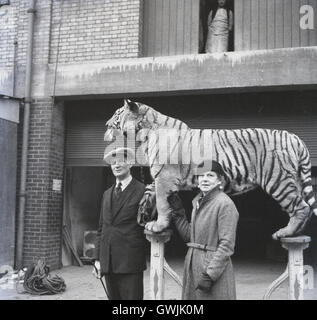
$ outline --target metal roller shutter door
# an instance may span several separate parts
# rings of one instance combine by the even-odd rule
[[[300,96],[297,92],[277,95],[269,94],[262,96],[256,95],[255,98],[249,94],[245,96],[244,100],[231,102],[225,97],[212,98],[207,96],[196,96],[162,97],[138,99],[160,111],[164,114],[168,114],[185,122],[192,128],[234,129],[241,128],[263,128],[287,130],[298,135],[306,144],[310,152],[313,166],[317,166],[317,113],[314,107],[315,95]],[[67,107],[66,160],[66,166],[103,166],[103,155],[106,144],[104,140],[105,124],[117,108],[122,105],[122,99],[118,100],[74,102]],[[272,111],[264,113],[254,112],[256,106],[262,104]],[[297,111],[292,112],[288,110],[293,105],[297,106]],[[309,112],[305,112],[305,105],[311,108]],[[226,107],[231,104],[231,109]],[[238,114],[242,110],[244,114]]]
[[[249,117],[224,117],[203,118],[187,119],[184,115],[180,118],[192,128],[234,129],[256,127],[263,128],[287,130],[298,135],[306,144],[310,152],[313,166],[317,166],[317,136],[316,132],[317,124],[317,116],[309,117],[302,116],[285,118],[283,117],[263,117],[259,118]],[[67,130],[66,162],[67,166],[103,166],[102,158],[106,144],[103,140],[105,128],[105,121],[101,119],[84,119],[78,120],[70,121]]]
[[[184,120],[190,127],[195,128],[229,129],[250,128],[262,128],[286,130],[299,136],[305,143],[310,153],[313,166],[317,166],[317,115],[313,116],[290,116],[284,117],[280,116],[268,117],[240,117],[236,116],[231,118],[229,117],[219,117],[219,116],[207,119],[206,118],[184,119]]]

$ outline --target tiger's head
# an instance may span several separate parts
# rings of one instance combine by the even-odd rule
[[[154,123],[153,122],[154,118],[153,116],[154,110],[150,107],[144,104],[125,99],[124,104],[121,108],[117,109],[111,118],[107,121],[106,125],[105,140],[110,141],[114,138],[116,132],[119,132],[127,137],[127,132],[130,130],[135,130],[136,135],[143,129],[151,129]]]

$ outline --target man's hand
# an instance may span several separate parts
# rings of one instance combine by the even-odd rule
[[[154,192],[155,194],[155,183],[153,182],[154,183],[145,186],[145,194],[149,193],[153,193]]]
[[[168,195],[167,200],[169,204],[174,211],[179,211],[183,209],[182,201],[181,200],[179,196],[177,191],[173,191]]]
[[[96,260],[94,263],[94,267],[92,273],[97,279],[100,279],[101,278],[100,267],[100,261]]]
[[[178,218],[179,217],[186,217],[185,209],[183,207],[182,202],[179,196],[177,191],[171,191],[167,198],[167,200],[172,210],[172,216],[173,220]]]
[[[153,205],[155,205],[155,200],[156,202],[155,195],[155,186],[153,182],[151,185],[147,185],[145,188],[145,190],[144,195],[139,204],[139,206],[142,206],[149,207],[153,208]]]
[[[207,273],[203,272],[201,275],[197,285],[196,290],[198,289],[205,292],[211,291],[210,290],[213,284],[213,282],[212,280]]]

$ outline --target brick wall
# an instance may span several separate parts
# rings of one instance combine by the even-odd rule
[[[27,10],[29,1],[25,0],[10,0],[10,5],[1,6],[0,8],[0,67],[13,67],[15,62],[18,63],[25,63],[26,52],[27,48]]]
[[[140,10],[142,9],[140,0],[70,0],[66,1],[58,1],[53,2],[50,62],[55,62],[57,53],[57,45],[60,44],[59,49],[59,62],[63,63],[67,63],[83,61],[93,61],[107,59],[138,57],[140,46],[139,42],[140,28]]]
[[[63,179],[64,161],[64,136],[65,126],[63,105],[54,105],[50,99],[37,99],[32,103],[30,129],[27,180],[27,198],[25,216],[24,253],[24,264],[27,265],[39,258],[45,258],[47,262],[54,269],[60,267],[60,258],[62,223],[62,211],[63,201],[62,192],[58,193],[52,190],[52,183],[53,179]]]
[[[61,63],[68,63],[81,61],[86,62],[107,59],[134,57],[140,56],[142,37],[142,15],[143,9],[142,0],[42,0],[36,2],[36,14],[34,34],[34,63],[55,62],[57,54]],[[29,0],[11,0],[9,5],[0,8],[0,35],[1,39],[0,46],[0,66],[13,66],[14,60],[15,40],[16,42],[16,63],[25,64],[27,45],[27,28],[28,22],[27,11]]]
[[[14,41],[16,32],[15,27],[15,19],[16,11],[13,6],[2,6],[0,9],[0,40],[1,38],[0,45],[0,66],[12,67],[14,59]]]

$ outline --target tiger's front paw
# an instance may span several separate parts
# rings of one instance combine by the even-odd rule
[[[155,221],[151,221],[147,223],[146,222],[145,228],[146,230],[151,231],[152,231],[153,227]]]
[[[167,228],[169,224],[168,223],[160,222],[158,219],[157,221],[153,221],[149,222],[145,225],[145,229],[155,233],[157,233],[161,232]]]

